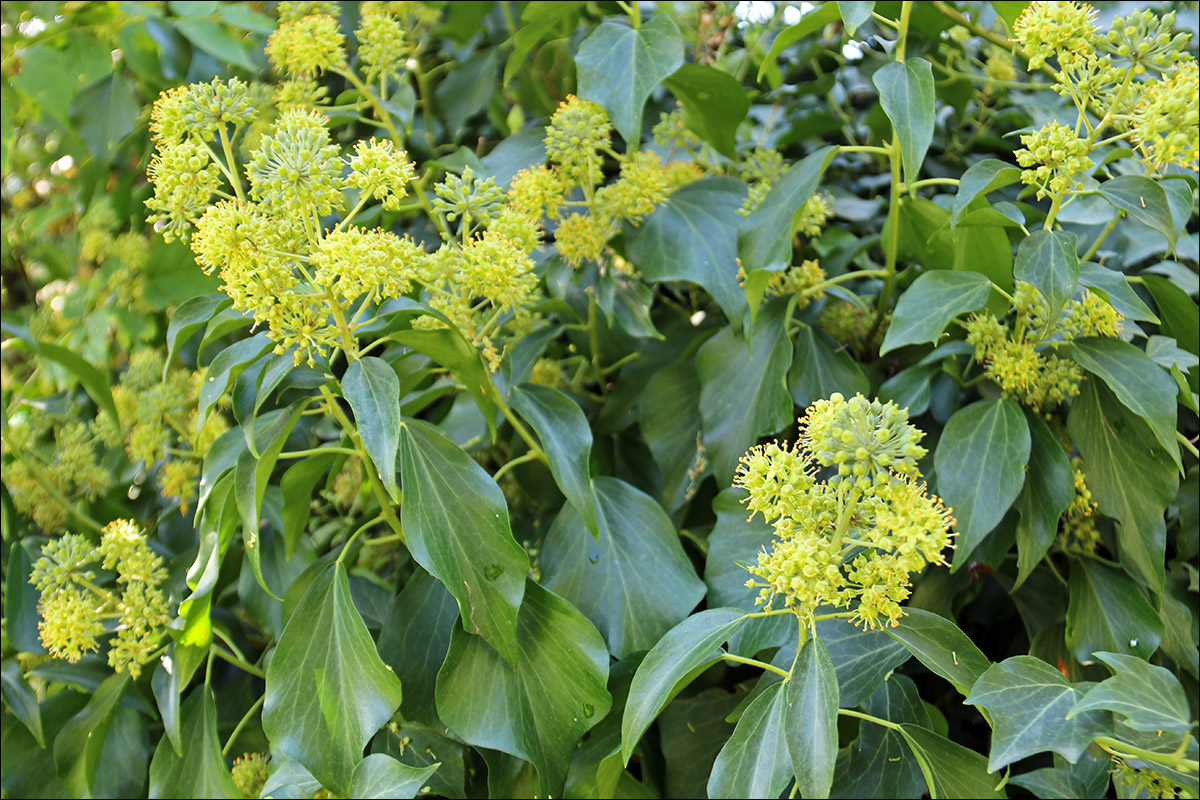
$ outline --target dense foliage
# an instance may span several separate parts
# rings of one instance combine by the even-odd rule
[[[1197,433],[1200,366],[1197,4],[966,2],[494,2],[5,2],[0,30],[2,265],[3,796],[890,797],[1197,797],[1200,642]]]

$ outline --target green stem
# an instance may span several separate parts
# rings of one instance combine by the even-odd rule
[[[722,659],[728,661],[741,664],[758,667],[764,670],[773,672],[785,678],[789,678],[789,673],[773,665],[753,659],[738,656],[727,653],[722,655]]]
[[[897,28],[896,53],[895,60],[901,63],[905,61],[907,33],[913,4],[912,0],[906,0],[902,3],[900,20]]]
[[[245,198],[239,177],[236,168],[230,140],[225,130],[225,125],[220,125],[217,130],[219,139],[221,143],[229,168],[228,175],[238,200],[243,202]]]
[[[606,382],[600,362],[598,339],[598,333],[596,327],[596,318],[597,304],[594,291],[588,291],[588,318],[587,322],[588,328],[589,345],[591,352],[591,362],[595,379],[598,384],[601,396],[607,396]]]
[[[885,277],[888,271],[881,269],[873,269],[871,270],[859,270],[845,273],[841,275],[826,280],[807,289],[800,293],[800,297],[806,297],[814,295],[822,291],[828,287],[851,280],[870,277]]]
[[[838,709],[839,715],[851,717],[871,722],[893,730],[899,731],[902,728],[899,724],[870,715],[865,713],[850,709]]]
[[[1106,239],[1115,227],[1121,216],[1120,212],[1119,214],[1107,223],[1093,243],[1080,259],[1083,262],[1090,261],[1095,255]]]
[[[1053,196],[1052,204],[1045,220],[1043,227],[1044,230],[1051,231],[1055,220],[1060,210],[1064,199],[1066,195],[1063,193],[1058,193]]]
[[[938,185],[946,185],[957,186],[961,183],[959,179],[951,178],[928,178],[912,182],[914,183],[904,185],[904,190],[911,191],[927,186]]]
[[[532,461],[538,460],[539,454],[531,450],[526,453],[505,463],[493,474],[493,480],[498,481],[507,472],[518,465]]]
[[[247,673],[261,679],[265,679],[265,672],[261,669],[214,644],[210,650],[210,657],[214,655],[235,666]]]
[[[849,527],[849,523],[854,511],[861,496],[862,492],[857,486],[851,489],[848,497],[846,498],[845,503],[840,510],[835,530],[832,539],[832,543],[835,548],[839,547],[843,538]]]
[[[871,343],[881,326],[890,302],[896,269],[900,222],[898,218],[901,189],[901,156],[898,142],[894,138],[889,147],[889,158],[891,170],[891,188],[889,199],[888,221],[890,225],[885,256],[885,275],[883,279],[883,286],[876,301],[876,312],[872,325],[863,341]]]
[[[1131,745],[1113,737],[1102,736],[1096,738],[1094,742],[1107,752],[1120,758],[1134,758],[1150,761],[1161,764],[1186,772],[1197,772],[1200,768],[1200,762],[1182,757],[1182,753],[1167,754],[1153,751]]]
[[[347,79],[366,99],[387,131],[397,148],[403,148],[404,140],[392,123],[390,114],[384,109],[379,101],[370,90],[351,69],[332,70]]]
[[[228,757],[238,736],[254,715],[265,701],[265,693],[256,700],[237,724],[227,740],[225,745],[222,750],[222,757]]]
[[[1196,445],[1192,443],[1189,439],[1180,432],[1176,431],[1177,440],[1181,443],[1188,452],[1195,457],[1200,457],[1200,451],[1198,451]]]
[[[322,447],[291,451],[281,452],[277,458],[284,459],[302,458],[312,456],[317,456],[328,453],[341,454],[353,456],[360,456],[359,452],[353,449],[336,446]]]
[[[348,537],[340,552],[336,562],[340,564],[348,553],[353,542],[363,533],[367,530],[385,519],[385,513],[382,512],[372,519],[363,524]],[[396,535],[401,537],[401,534]]]
[[[891,151],[889,147],[865,145],[847,145],[838,147],[839,153],[868,153],[880,155],[889,155]]]

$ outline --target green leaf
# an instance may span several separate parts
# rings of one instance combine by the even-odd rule
[[[704,690],[693,696],[676,698],[663,712],[657,723],[666,772],[662,796],[676,798],[705,797],[707,781],[716,757],[735,728],[726,718],[739,704],[742,694],[728,692],[719,687]]]
[[[1014,504],[1021,515],[1016,527],[1018,551],[1018,575],[1012,590],[1019,588],[1045,555],[1057,536],[1059,516],[1068,508],[1075,496],[1074,474],[1069,458],[1055,436],[1040,416],[1027,410],[1025,414],[1031,436],[1029,467],[1022,490]]]
[[[274,344],[265,331],[250,338],[234,343],[217,354],[207,369],[199,394],[198,412],[196,419],[195,435],[198,437],[207,420],[208,414],[227,389],[250,364],[273,348]]]
[[[347,369],[342,380],[342,390],[354,413],[356,425],[364,445],[393,501],[399,502],[399,489],[396,479],[396,458],[400,434],[399,379],[391,366],[379,358],[368,356],[353,362]]]
[[[610,712],[611,697],[606,688],[610,657],[598,632],[572,605],[530,580],[526,586],[516,634],[519,669],[513,669],[483,638],[467,635],[461,625],[454,628],[446,661],[438,675],[436,695],[439,714],[447,726],[470,745],[498,750],[531,762],[537,768],[540,790],[544,796],[560,796],[570,757],[579,739]]]
[[[696,283],[709,292],[728,317],[738,325],[746,313],[745,295],[737,280],[737,235],[741,218],[735,214],[746,198],[746,185],[733,178],[709,177],[685,185],[674,192],[647,217],[638,232],[629,239],[629,255],[647,280],[653,282],[684,280]]]
[[[1010,783],[1030,791],[1035,797],[1051,800],[1060,800],[1067,798],[1074,800],[1085,800],[1091,796],[1081,778],[1066,769],[1056,768],[1042,768],[1012,777]]]
[[[876,72],[872,79],[880,94],[880,104],[892,123],[896,139],[900,146],[906,182],[916,181],[924,158],[932,140],[934,121],[934,86],[931,64],[924,59],[913,57],[902,62],[890,62]]]
[[[477,348],[466,340],[460,332],[454,328],[431,330],[402,330],[389,333],[392,339],[421,353],[447,369],[467,388],[483,416],[490,434],[495,438],[495,419],[498,412],[495,402],[496,388]]]
[[[239,66],[250,71],[256,71],[258,68],[243,46],[218,23],[210,19],[190,17],[174,21],[174,27],[198,49],[213,56],[220,62],[225,62]]]
[[[1104,338],[1077,339],[1069,345],[1069,353],[1085,369],[1103,380],[1124,406],[1144,421],[1150,428],[1156,438],[1178,467],[1182,469],[1176,436],[1177,414],[1177,388],[1173,380],[1139,348],[1127,342]]]
[[[1164,570],[1166,531],[1163,513],[1175,496],[1178,485],[1178,474],[1166,454],[1155,444],[1154,437],[1146,423],[1121,405],[1111,391],[1099,381],[1086,381],[1072,406],[1068,419],[1068,429],[1082,456],[1087,483],[1101,512],[1121,522],[1117,529],[1121,563],[1159,593],[1165,584]]]
[[[800,794],[805,798],[827,798],[832,784],[838,751],[838,714],[839,700],[837,671],[824,644],[819,638],[812,637],[802,646],[786,690],[786,708],[784,712],[785,737]]]
[[[1085,262],[1080,265],[1079,285],[1099,291],[1120,314],[1126,318],[1159,324],[1159,319],[1130,286],[1124,274],[1120,271],[1108,268],[1092,262]]]
[[[994,772],[1022,758],[1039,752],[1054,751],[1073,763],[1078,760],[1096,736],[1109,734],[1112,723],[1107,713],[1093,711],[1068,719],[1069,712],[1085,692],[1072,686],[1058,670],[1033,656],[1020,655],[991,666],[977,682],[964,702],[987,710],[993,722],[993,735],[988,770]]]
[[[402,698],[400,680],[385,666],[352,599],[345,567],[336,562],[323,570],[314,580],[286,624],[267,670],[262,725],[274,748],[304,766],[329,790],[344,797],[351,794],[352,777],[368,741],[392,717]]]
[[[1165,190],[1155,181],[1142,175],[1122,175],[1101,183],[1096,191],[1114,206],[1161,234],[1167,239],[1169,250],[1176,250],[1177,232]]]
[[[285,471],[279,482],[284,501],[282,510],[283,532],[286,558],[290,560],[307,526],[312,507],[311,496],[316,484],[327,475],[339,454],[329,453],[310,456],[299,460]]]
[[[528,555],[512,536],[505,497],[493,479],[472,458],[429,423],[406,419],[401,424],[400,447],[401,474],[404,480],[404,500],[401,513],[408,547],[417,562],[442,582],[458,602],[465,631],[483,636],[511,665],[518,663],[517,622],[529,566]]]
[[[600,103],[608,111],[614,126],[632,151],[640,145],[642,136],[642,116],[645,103],[657,84],[675,72],[683,64],[683,41],[678,28],[667,14],[658,14],[635,30],[624,19],[608,17],[583,41],[575,58],[578,75],[579,97]]]
[[[550,2],[543,0],[534,0],[525,5],[521,12],[521,22],[512,38],[513,51],[507,58],[503,79],[503,85],[507,86],[527,57],[539,43],[548,38],[556,38],[555,33],[559,32],[565,35],[574,30],[579,10],[585,3],[581,0],[554,0]]]
[[[797,22],[778,34],[775,38],[770,49],[760,65],[756,80],[761,83],[765,75],[771,75],[776,79],[771,81],[773,86],[777,86],[782,82],[776,63],[779,56],[788,46],[831,23],[839,19],[840,13],[836,3],[826,2],[812,9]]]
[[[784,320],[786,301],[778,300],[766,306],[753,325],[749,342],[728,326],[702,345],[696,355],[696,365],[701,384],[700,410],[703,427],[703,442],[711,457],[712,468],[719,485],[730,485],[737,462],[758,437],[781,430],[792,422],[793,405],[785,384],[787,370],[791,363],[792,345],[786,334]]]
[[[953,203],[950,219],[951,228],[956,226],[976,198],[994,190],[1019,181],[1021,170],[1013,165],[994,158],[986,158],[969,166],[959,180],[958,190]]]
[[[1184,348],[1195,354],[1200,352],[1200,306],[1184,291],[1168,279],[1156,275],[1142,274],[1142,278],[1157,304],[1163,323],[1162,334],[1171,336]]]
[[[1057,231],[1036,230],[1018,246],[1014,270],[1014,278],[1019,281],[1027,281],[1039,289],[1049,305],[1050,319],[1056,319],[1061,310],[1074,293],[1079,279],[1080,268],[1077,252],[1077,237],[1073,234]]]
[[[1157,650],[1163,636],[1163,622],[1139,587],[1123,572],[1090,559],[1072,561],[1068,591],[1069,595],[1066,619],[1066,641],[1076,659],[1083,665],[1094,663],[1093,654],[1101,651],[1131,654],[1146,660]]]
[[[665,508],[673,509],[682,504],[699,481],[699,476],[693,474],[693,467],[697,462],[698,446],[701,430],[699,400],[701,388],[694,363],[689,361],[672,364],[655,372],[647,383],[638,401],[639,429],[663,476],[663,491],[661,500]]]
[[[1006,794],[999,786],[1003,784],[1004,777],[989,775],[987,760],[982,755],[951,741],[924,727],[910,724],[901,724],[901,732],[911,749],[925,777],[931,798],[1006,798]]]
[[[856,35],[857,29],[870,20],[875,6],[875,2],[848,2],[844,0],[838,0],[837,5],[847,34],[852,37]]]
[[[161,658],[152,675],[151,686],[164,730],[165,738],[171,745],[176,755],[182,757],[183,753],[181,728],[179,676],[171,653]]]
[[[793,400],[798,407],[805,408],[817,400],[827,398],[836,391],[848,397],[861,393],[865,395],[870,392],[870,384],[859,365],[845,348],[824,331],[806,325],[800,327],[794,346],[794,355],[789,377],[789,389]]]
[[[600,537],[593,542],[575,509],[564,506],[545,539],[541,560],[544,586],[573,604],[601,631],[611,653],[620,660],[633,652],[650,648],[671,628],[682,621],[704,596],[706,589],[685,553],[674,525],[653,499],[623,481],[610,477],[598,477],[593,481]]]
[[[350,796],[356,798],[399,798],[412,799],[428,783],[428,779],[438,770],[439,762],[423,768],[415,768],[402,763],[391,756],[381,753],[376,753],[368,756],[359,763],[352,776]]]
[[[22,651],[42,655],[47,652],[42,644],[38,628],[41,618],[37,608],[40,601],[40,593],[30,581],[34,559],[28,549],[34,543],[29,539],[10,544],[5,584],[3,611],[6,637],[10,643]],[[2,494],[6,506],[8,498],[6,489]],[[6,517],[11,509],[4,508]]]
[[[115,159],[118,147],[138,126],[140,107],[129,80],[119,73],[115,73],[84,89],[74,98],[71,108],[72,116],[79,120],[78,133],[98,162],[107,165]]]
[[[1009,399],[980,400],[956,412],[947,422],[934,456],[938,493],[953,510],[960,536],[957,542],[953,563],[953,570],[960,568],[983,539],[1000,521],[1020,492],[1025,480],[1025,469],[1031,449],[1031,439],[1028,425],[1019,405]]]
[[[731,608],[717,608],[700,612],[681,622],[664,635],[645,657],[633,679],[622,721],[622,755],[624,763],[628,763],[635,747],[648,727],[674,697],[703,671],[721,659],[723,652],[720,648],[747,619],[745,611]]]
[[[937,342],[947,324],[958,315],[979,309],[987,303],[993,285],[986,276],[976,272],[961,272],[945,270],[933,270],[920,275],[900,297],[880,351],[881,355],[904,346]]]
[[[739,236],[738,249],[741,265],[748,276],[754,271],[762,269],[777,271],[785,269],[792,262],[792,239],[794,218],[817,189],[823,174],[837,152],[837,147],[826,147],[815,151],[790,167],[786,173],[774,184],[767,196],[746,221]]]
[[[526,383],[511,389],[511,406],[531,425],[541,441],[557,485],[582,518],[590,531],[598,537],[595,502],[593,498],[589,464],[592,442],[592,434],[585,416],[575,401],[555,388]]]
[[[73,796],[91,797],[93,782],[105,739],[115,711],[130,682],[130,675],[126,672],[110,675],[97,687],[85,706],[66,723],[54,738],[53,753],[56,772]]]
[[[827,619],[816,622],[817,634],[826,648],[836,670],[840,706],[847,708],[858,706],[871,696],[895,669],[910,659],[909,653],[882,630],[862,630],[846,619]],[[796,641],[794,636],[791,640],[793,647]]]
[[[21,668],[15,659],[4,662],[0,675],[0,686],[4,703],[7,708],[30,732],[40,747],[45,748],[45,743],[41,715],[37,697],[29,686],[21,673]]]
[[[884,382],[879,388],[877,395],[878,399],[884,402],[892,401],[907,411],[910,419],[923,414],[928,410],[932,396],[931,381],[941,368],[937,363],[923,363],[919,362],[900,371]]]
[[[897,641],[933,672],[948,681],[963,695],[967,695],[978,678],[990,667],[991,663],[971,640],[951,621],[935,613],[918,608],[908,607],[906,615],[900,618],[898,626],[884,629],[886,633]]]
[[[770,686],[751,702],[739,719],[733,733],[716,758],[707,785],[708,796],[714,798],[776,798],[784,791],[792,777],[792,767],[789,754],[789,737],[795,733],[784,721],[788,711],[788,698],[780,682]]]
[[[750,101],[737,79],[725,71],[702,64],[684,64],[662,82],[683,106],[686,126],[713,146],[717,151],[730,158],[735,158],[737,128],[749,112]]]
[[[393,603],[380,632],[377,649],[382,659],[398,675],[403,675],[405,689],[401,710],[406,720],[436,728],[440,725],[435,704],[435,692],[437,673],[445,659],[458,610],[457,603],[438,580],[419,568],[409,579]]]
[[[1096,709],[1111,711],[1121,716],[1123,724],[1140,731],[1168,731],[1182,734],[1190,730],[1193,724],[1187,696],[1178,678],[1170,670],[1149,664],[1140,658],[1119,653],[1097,652],[1096,656],[1108,666],[1113,675],[1089,690],[1071,710],[1070,717]]]
[[[194,689],[182,707],[181,746],[182,755],[177,755],[167,737],[160,739],[150,765],[149,776],[149,798],[241,798],[241,793],[234,783],[221,752],[221,745],[218,737],[217,712],[212,693],[207,685],[200,685]]]
[[[839,753],[831,795],[838,797],[879,797],[908,798],[921,797],[925,791],[925,782],[918,764],[910,757],[910,750],[900,731],[870,723],[860,724],[858,737]],[[898,724],[907,723],[931,727],[928,710],[911,679],[901,674],[892,674],[863,704],[863,712]]]
[[[37,354],[41,357],[60,364],[75,376],[99,409],[110,415],[110,419],[119,425],[119,420],[111,392],[109,380],[106,375],[75,353],[61,346],[47,342],[38,342],[36,348]]]

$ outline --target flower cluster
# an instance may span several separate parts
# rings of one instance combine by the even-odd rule
[[[738,213],[746,217],[761,205],[776,182],[782,177],[786,170],[782,155],[774,148],[756,148],[747,154],[740,166],[740,176],[749,186],[749,194]]]
[[[1088,156],[1090,146],[1078,137],[1073,129],[1052,120],[1038,130],[1020,137],[1025,148],[1014,153],[1019,164],[1026,168],[1021,175],[1022,182],[1037,187],[1037,197],[1040,199],[1048,194],[1060,195],[1072,189],[1078,182],[1076,176],[1087,171],[1094,164]]]
[[[76,662],[85,654],[99,650],[99,638],[109,631],[106,621],[116,621],[115,635],[109,642],[108,663],[116,672],[127,671],[135,678],[155,655],[170,617],[168,601],[161,587],[167,575],[162,558],[154,553],[141,530],[130,520],[117,520],[104,527],[98,548],[80,534],[65,534],[49,542],[33,566],[30,581],[40,592],[39,612],[42,618],[38,628],[43,643],[52,656]],[[115,585],[110,589],[97,584],[96,564],[100,569],[116,572]]]
[[[1091,493],[1086,484],[1086,480],[1081,459],[1077,457],[1071,459],[1074,484],[1074,493],[1071,503],[1063,513],[1059,542],[1064,550],[1080,552],[1089,555],[1094,554],[1100,541],[1099,534],[1095,526],[1094,513],[1098,505],[1093,502]]]
[[[806,307],[815,300],[819,300],[823,295],[823,291],[815,288],[826,280],[826,274],[817,260],[805,260],[799,265],[794,265],[781,272],[774,273],[769,277],[763,297],[780,297],[798,295],[796,308],[801,309]]]
[[[1038,69],[1051,58],[1066,59],[1083,56],[1092,51],[1097,32],[1094,21],[1096,10],[1086,3],[1064,2],[1033,2],[1028,5],[1015,22],[1014,35],[1029,56],[1030,69]]]
[[[1159,166],[1171,164],[1194,170],[1200,162],[1200,67],[1195,60],[1180,64],[1169,78],[1149,84],[1136,105],[1133,126],[1134,137],[1151,163]]]
[[[837,341],[858,347],[868,346],[876,350],[881,345],[890,324],[892,311],[886,312],[882,322],[868,343],[866,339],[874,324],[874,312],[865,311],[857,305],[844,300],[834,300],[826,303],[817,321],[818,325]]]
[[[269,753],[247,753],[234,760],[231,771],[232,780],[244,798],[256,798],[260,796],[269,776],[271,759]]]
[[[860,395],[848,400],[838,393],[816,403],[800,421],[801,436],[791,448],[773,444],[752,448],[742,459],[734,484],[746,490],[748,510],[772,523],[776,534],[771,550],[761,552],[747,586],[761,589],[756,603],[769,606],[777,599],[809,623],[819,606],[852,607],[851,618],[868,629],[895,624],[904,613],[900,606],[910,593],[909,575],[929,564],[944,564],[943,550],[950,544],[953,519],[939,498],[927,494],[916,462],[927,453],[918,443],[924,434],[909,424],[906,412],[889,402],[870,401]],[[836,472],[828,480],[819,480],[821,467]]]
[[[325,14],[314,14],[283,22],[271,35],[265,50],[273,67],[282,74],[292,77],[307,77],[342,68],[346,59],[344,38],[341,33],[337,17]]]
[[[1012,327],[988,313],[973,315],[966,323],[966,341],[976,348],[975,358],[984,365],[985,374],[1008,395],[1039,412],[1051,408],[1078,394],[1083,372],[1073,360],[1060,358],[1051,351],[1054,346],[1081,337],[1097,336],[1115,338],[1120,335],[1124,320],[1111,305],[1097,294],[1085,290],[1080,299],[1070,301],[1056,319],[1051,319],[1048,303],[1035,286],[1025,282],[1018,282],[1013,302],[1016,318]]]

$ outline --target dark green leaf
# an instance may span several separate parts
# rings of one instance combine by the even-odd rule
[[[595,503],[593,498],[589,464],[592,442],[592,434],[586,418],[576,402],[558,390],[548,387],[527,383],[513,388],[511,395],[512,407],[531,425],[541,441],[548,459],[550,469],[560,489],[582,518],[590,531],[598,536]]]
[[[221,752],[221,745],[218,737],[217,712],[212,693],[207,685],[200,685],[194,689],[182,708],[181,755],[177,755],[167,737],[160,739],[150,765],[149,778],[149,798],[238,798],[242,796],[234,783]]]
[[[1181,734],[1190,730],[1193,724],[1187,697],[1178,678],[1169,670],[1149,664],[1141,658],[1119,653],[1098,652],[1094,655],[1108,666],[1113,675],[1087,691],[1070,712],[1071,717],[1093,710],[1104,709],[1120,715],[1124,724],[1139,731],[1168,731]]]
[[[45,742],[41,716],[37,698],[21,673],[21,668],[15,659],[4,662],[0,676],[0,686],[4,703],[7,708],[31,733],[40,747],[45,747]]]
[[[738,253],[743,269],[748,276],[754,271],[764,269],[778,271],[785,269],[792,261],[792,239],[794,218],[816,190],[825,170],[837,152],[836,147],[825,147],[814,152],[792,165],[771,189],[767,196],[746,221],[738,240]]]
[[[674,509],[686,500],[700,480],[693,469],[697,462],[701,428],[699,405],[700,385],[694,362],[688,361],[672,364],[655,372],[647,383],[638,402],[640,432],[663,476],[663,490],[661,501],[666,508]]]
[[[1080,269],[1077,251],[1077,237],[1073,234],[1057,231],[1036,230],[1018,246],[1014,270],[1014,278],[1019,281],[1027,281],[1039,289],[1049,305],[1050,318],[1055,319],[1068,300],[1072,297],[1078,284]]]
[[[735,157],[737,129],[751,107],[749,99],[736,78],[723,70],[701,64],[684,64],[662,82],[683,106],[685,122],[689,128],[710,144],[719,152],[731,158]]]
[[[770,49],[760,65],[756,79],[761,83],[765,75],[771,74],[777,78],[771,84],[777,86],[781,81],[776,63],[778,57],[788,46],[831,23],[839,20],[840,14],[836,3],[826,2],[812,9],[797,22],[778,34],[775,38]]]
[[[195,435],[199,435],[207,420],[208,414],[227,389],[250,364],[273,348],[274,344],[265,331],[252,337],[233,344],[218,353],[207,369],[199,394],[199,402],[196,420]]]
[[[351,598],[345,567],[335,562],[315,578],[285,626],[267,670],[262,726],[274,747],[309,770],[325,786],[338,795],[350,795],[353,773],[371,736],[388,721],[401,702],[401,682],[380,659],[370,635]]]
[[[747,196],[745,184],[732,178],[710,177],[686,185],[673,192],[643,223],[639,232],[630,239],[629,258],[635,262],[646,279],[653,282],[685,280],[698,284],[710,293],[728,317],[738,323],[746,313],[745,295],[737,280],[737,237],[740,218],[735,215]]]
[[[5,580],[5,600],[3,609],[6,638],[20,650],[38,655],[46,654],[38,629],[40,615],[37,610],[40,594],[34,585],[29,582],[32,572],[33,559],[27,549],[33,543],[28,540],[24,542],[14,542],[10,549]]]
[[[779,796],[791,781],[792,771],[787,739],[795,732],[785,724],[785,717],[788,713],[788,699],[782,684],[777,683],[770,686],[751,702],[742,714],[733,733],[716,758],[707,785],[708,796],[714,798],[774,798]]]
[[[865,395],[869,393],[870,385],[861,368],[848,351],[825,332],[808,326],[802,326],[795,339],[793,361],[789,376],[789,388],[793,400],[800,408],[806,408],[817,400],[826,398],[838,391],[848,398],[860,393]]]
[[[232,302],[228,297],[222,294],[210,294],[191,298],[180,305],[171,316],[166,335],[167,355],[163,368],[164,381],[178,350],[193,335],[204,328],[215,315],[229,307]]]
[[[988,775],[988,762],[982,755],[951,741],[924,727],[910,724],[902,724],[901,731],[917,760],[926,779],[931,798],[1006,798],[1006,794],[1000,787],[1004,780],[1003,776]]]
[[[838,0],[837,5],[847,33],[852,38],[861,26],[870,20],[875,6],[875,2],[849,2],[845,0]]]
[[[227,30],[214,20],[194,17],[174,21],[175,28],[197,48],[213,56],[219,61],[231,63],[254,72],[257,67],[244,48]]]
[[[425,422],[405,419],[401,425],[400,456],[404,487],[402,518],[408,546],[415,560],[442,582],[458,602],[464,630],[484,636],[511,664],[517,664],[517,609],[521,606],[529,564],[528,555],[512,536],[505,497],[495,482],[475,461],[437,429]]]
[[[934,270],[921,275],[900,297],[880,351],[883,354],[907,345],[937,342],[947,324],[959,314],[977,310],[986,304],[992,289],[991,281],[981,273]]]
[[[1116,207],[1164,236],[1167,240],[1169,249],[1174,250],[1176,246],[1177,233],[1165,190],[1156,181],[1142,175],[1122,175],[1101,183],[1096,191]]]
[[[881,105],[893,125],[896,139],[900,146],[906,181],[913,182],[917,180],[923,160],[932,140],[934,121],[934,86],[931,64],[922,58],[909,58],[902,62],[890,62],[876,72],[872,79],[879,92]]]
[[[309,520],[312,506],[311,497],[313,489],[320,480],[327,475],[332,465],[339,456],[336,452],[311,456],[301,459],[287,469],[280,480],[281,491],[284,499],[282,514],[284,543],[286,557],[290,559],[297,546]]]
[[[879,400],[886,402],[891,401],[907,411],[911,419],[924,413],[928,410],[931,400],[931,381],[940,368],[938,364],[927,364],[919,362],[902,370],[890,378],[881,385],[877,395]]]
[[[1160,592],[1164,584],[1164,563],[1166,532],[1163,512],[1174,497],[1178,484],[1178,474],[1166,454],[1156,444],[1148,426],[1118,402],[1113,393],[1097,380],[1086,381],[1068,416],[1068,431],[1081,452],[1088,486],[1102,513],[1119,521],[1118,533],[1121,561],[1150,586]]]
[[[1020,179],[1020,169],[1008,163],[992,158],[987,158],[972,164],[961,176],[953,205],[950,221],[951,226],[957,225],[968,208],[976,198],[991,191],[1016,182]]]
[[[850,745],[839,752],[832,795],[838,797],[893,798],[914,798],[923,796],[925,785],[922,773],[901,733],[890,728],[865,722],[859,725],[859,735]],[[921,699],[912,680],[904,675],[892,674],[863,704],[863,711],[875,717],[897,723],[908,723],[931,727],[927,706]]]
[[[899,642],[931,671],[950,682],[962,695],[967,695],[978,678],[990,667],[991,663],[971,640],[951,621],[937,614],[922,609],[909,607],[906,615],[899,620],[899,625],[893,628],[884,628],[885,632]]]
[[[1022,654],[993,665],[978,679],[964,703],[987,709],[994,725],[988,771],[993,772],[1034,753],[1053,751],[1075,762],[1096,736],[1109,734],[1111,722],[1106,713],[1093,711],[1068,719],[1069,711],[1083,695],[1083,690],[1073,687],[1057,669],[1034,657]]]
[[[1029,467],[1022,490],[1015,504],[1021,516],[1016,528],[1018,551],[1018,576],[1012,589],[1017,589],[1041,561],[1057,536],[1059,518],[1075,497],[1074,474],[1067,454],[1040,415],[1025,411],[1031,437]]]
[[[1173,336],[1181,346],[1195,354],[1200,352],[1200,306],[1172,281],[1156,275],[1145,274],[1141,276],[1158,306],[1163,325],[1162,334]]]
[[[115,405],[112,397],[109,380],[106,375],[75,353],[63,347],[47,342],[38,342],[37,351],[39,356],[62,365],[78,379],[85,390],[95,403],[99,409],[110,415],[110,419],[115,423],[119,421]]]
[[[82,90],[75,98],[72,104],[72,116],[79,119],[79,134],[97,160],[103,164],[109,164],[115,159],[117,147],[137,128],[140,108],[129,80],[121,73],[114,74]]]
[[[708,778],[717,755],[733,731],[734,725],[725,719],[738,705],[743,693],[732,693],[720,688],[711,688],[689,697],[679,697],[670,703],[659,718],[657,727],[666,768],[664,797],[704,797]]]
[[[498,750],[531,762],[537,769],[541,794],[560,797],[568,761],[580,737],[608,714],[612,699],[606,688],[610,657],[599,634],[587,619],[567,602],[529,580],[521,606],[516,637],[518,669],[512,668],[483,638],[467,635],[461,625],[454,628],[447,658],[437,678],[437,711],[447,726],[470,745]]]
[[[645,657],[633,679],[622,721],[622,758],[627,765],[639,740],[667,703],[705,669],[720,660],[723,652],[720,648],[746,619],[746,611],[730,608],[717,608],[698,613],[680,623],[663,636]]]
[[[351,784],[350,796],[356,798],[412,798],[426,786],[430,777],[441,764],[435,764],[419,769],[404,764],[389,755],[378,753],[368,756],[360,762],[354,771]]]
[[[435,93],[435,97],[445,119],[450,137],[455,140],[459,138],[467,120],[485,109],[497,91],[497,77],[502,57],[498,49],[485,49],[475,53],[438,83]]]
[[[657,84],[677,70],[683,63],[683,41],[678,28],[667,14],[658,14],[635,30],[624,19],[609,17],[604,19],[580,46],[575,59],[578,75],[580,97],[598,102],[607,109],[614,125],[631,150],[640,145],[642,133],[642,115],[645,102]]]
[[[1010,782],[1029,791],[1036,797],[1048,800],[1085,800],[1092,797],[1081,779],[1068,770],[1057,768],[1042,768],[1012,777]]]
[[[792,422],[793,405],[785,384],[787,370],[791,363],[792,345],[785,332],[784,317],[786,302],[781,300],[767,305],[754,323],[749,342],[738,335],[733,328],[727,327],[703,345],[696,354],[696,365],[701,383],[700,410],[703,426],[703,442],[709,454],[718,485],[730,485],[738,460],[758,437],[778,431]]]
[[[1131,287],[1123,273],[1092,262],[1085,262],[1080,265],[1079,285],[1100,291],[1118,313],[1126,318],[1158,324],[1160,320]]]
[[[892,672],[910,658],[909,653],[882,630],[862,630],[846,619],[827,619],[817,622],[817,632],[835,666],[838,682],[839,701],[842,707],[848,708],[857,706],[864,702]]]
[[[342,380],[342,390],[354,413],[356,425],[364,445],[392,499],[398,502],[399,492],[395,474],[396,458],[400,434],[399,380],[392,367],[379,358],[368,356],[354,362],[348,367]]]
[[[390,333],[391,338],[414,349],[451,371],[467,389],[475,401],[486,422],[489,431],[494,439],[497,409],[494,398],[497,390],[477,348],[465,340],[455,327],[435,330],[403,330]]]
[[[437,674],[445,659],[458,610],[455,600],[439,581],[423,570],[417,570],[394,601],[381,630],[378,642],[378,650],[381,657],[396,674],[403,676],[405,691],[401,709],[406,720],[435,727],[439,724],[434,698]]]
[[[73,796],[90,796],[97,765],[115,710],[131,681],[128,672],[111,674],[96,688],[86,706],[68,721],[54,738],[53,752],[56,771]]]
[[[837,672],[825,646],[819,638],[812,637],[802,646],[786,690],[786,708],[784,712],[785,736],[800,794],[805,798],[827,798],[832,784],[838,751],[838,714],[839,700]]]
[[[983,539],[998,524],[1021,490],[1031,447],[1029,428],[1019,405],[1009,399],[981,400],[955,413],[948,422],[938,443],[934,458],[938,493],[952,509],[960,535],[953,561],[953,570],[960,568]]]
[[[165,739],[169,741],[177,756],[182,757],[183,753],[181,728],[179,675],[172,658],[167,654],[156,666],[150,683],[164,730]]]
[[[1157,650],[1163,635],[1162,621],[1141,590],[1124,572],[1090,559],[1073,561],[1069,582],[1069,601],[1066,619],[1066,641],[1076,659],[1084,665],[1094,663],[1093,654],[1100,651],[1132,654],[1144,659],[1148,658]]]

